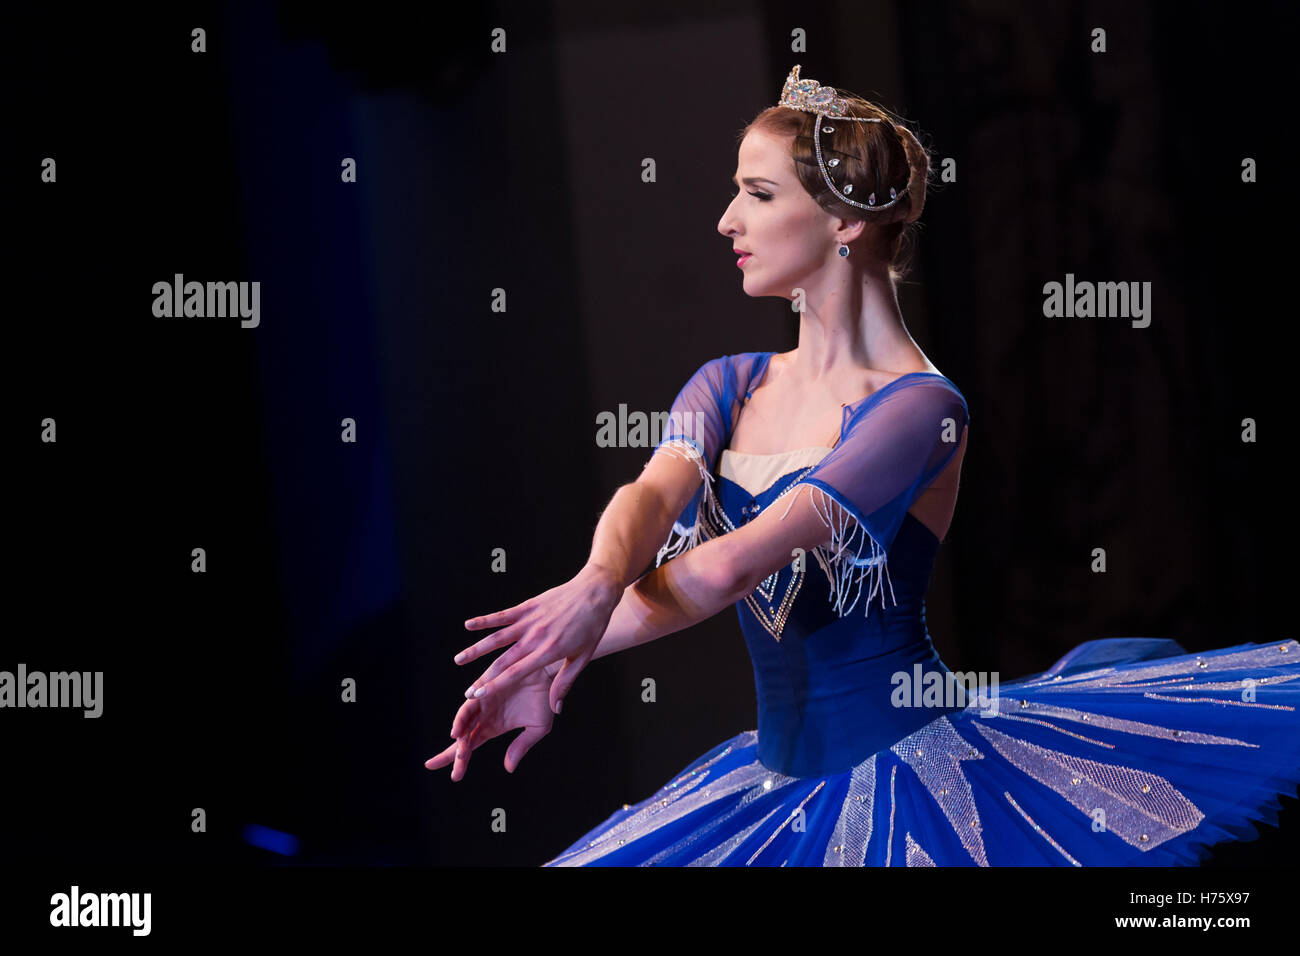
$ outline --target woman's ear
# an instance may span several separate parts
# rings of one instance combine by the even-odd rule
[[[836,242],[847,244],[857,240],[862,234],[866,225],[865,221],[858,220],[840,219],[837,227]]]

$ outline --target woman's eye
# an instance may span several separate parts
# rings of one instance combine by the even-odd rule
[[[761,192],[749,192],[748,194],[757,198],[761,201],[768,201],[772,199],[772,195]],[[730,189],[729,194],[730,198],[734,199],[739,195],[739,191],[735,189]]]

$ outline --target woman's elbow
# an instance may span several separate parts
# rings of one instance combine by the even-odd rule
[[[714,589],[731,604],[741,599],[754,590],[758,583],[754,578],[754,571],[748,556],[741,550],[726,540],[725,536],[715,540],[719,546],[711,570]]]

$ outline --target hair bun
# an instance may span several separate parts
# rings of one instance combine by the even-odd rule
[[[894,128],[899,136],[909,163],[909,174],[910,208],[905,221],[912,222],[919,219],[925,200],[927,182],[930,174],[930,157],[915,135],[903,124],[895,123]]]

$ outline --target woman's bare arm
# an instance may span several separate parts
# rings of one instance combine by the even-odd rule
[[[723,556],[725,541],[716,539],[696,546],[663,565],[650,571],[627,587],[593,656],[599,658],[685,629],[710,617],[741,599],[747,591],[741,591]]]
[[[593,655],[592,660],[646,643],[685,629],[710,617],[741,599],[747,591],[738,593],[731,579],[717,559],[717,549],[708,546],[718,542],[711,541],[693,548],[663,565],[648,572],[638,580],[627,586]],[[546,666],[546,672],[553,677],[563,664],[562,658]]]
[[[638,577],[656,555],[686,503],[695,494],[703,480],[697,463],[672,453],[653,455],[636,481],[620,488],[599,522],[588,564],[606,569],[624,590],[592,659],[600,657],[677,632],[703,620],[739,599],[728,565],[721,559],[732,552],[730,547],[698,545],[673,560]],[[548,666],[549,673],[557,673],[562,660]]]
[[[651,457],[636,480],[620,487],[604,510],[597,524],[587,564],[610,573],[615,587],[626,588],[646,570],[668,538],[675,520],[703,481],[697,464],[671,454],[657,453]]]
[[[591,659],[595,659],[642,644],[693,626],[749,595],[764,578],[814,547],[829,543],[830,529],[808,495],[796,495],[788,506],[767,509],[754,520],[729,533],[696,546],[627,586]],[[564,660],[547,665],[547,674],[556,675]]]

